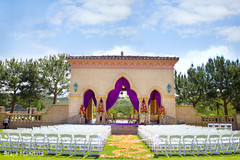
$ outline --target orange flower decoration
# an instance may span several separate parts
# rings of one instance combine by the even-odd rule
[[[85,112],[85,108],[83,104],[82,104],[80,108],[79,114],[84,115],[86,111]]]
[[[104,111],[103,104],[104,103],[100,102],[97,110],[98,113],[103,113]]]
[[[166,114],[164,106],[161,105],[159,109],[159,111],[160,117],[164,117]]]
[[[145,102],[142,103],[141,113],[145,114],[148,113],[148,112]]]

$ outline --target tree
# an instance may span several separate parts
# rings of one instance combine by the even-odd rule
[[[25,101],[23,102],[27,102],[27,104],[24,104],[30,107],[35,101],[35,103],[41,99],[42,95],[42,87],[40,82],[39,69],[39,64],[38,62],[31,59],[30,60],[26,60],[24,64],[23,69],[21,76],[21,80],[22,84],[20,88],[21,92],[20,91],[21,98]]]
[[[6,72],[7,74],[5,87],[6,91],[10,93],[11,95],[11,113],[13,113],[15,104],[17,100],[17,95],[20,88],[22,84],[20,77],[22,76],[23,66],[23,62],[21,60],[19,61],[14,58],[10,59],[12,60],[7,60],[5,61],[6,67]]]
[[[213,59],[209,59],[206,65],[206,69],[208,76],[210,80],[209,86],[211,86],[207,88],[212,88],[212,93],[213,97],[214,95],[220,99],[223,100],[223,104],[225,115],[228,115],[228,110],[227,106],[234,98],[234,94],[233,94],[238,80],[236,74],[240,74],[234,70],[234,66],[238,65],[236,63],[236,62],[228,60],[225,60],[224,57],[217,57]]]
[[[205,94],[206,90],[207,79],[204,67],[204,65],[194,68],[193,63],[187,72],[189,74],[187,75],[177,74],[177,71],[175,71],[175,88],[177,96],[177,104],[185,104],[189,105],[190,103],[194,107],[196,106]]]
[[[233,73],[233,77],[235,80],[233,82],[234,89],[232,93],[233,95],[232,101],[231,102],[232,104],[238,112],[239,114],[240,108],[240,69],[239,60],[236,60],[235,64],[236,65],[232,66]]]
[[[41,82],[46,90],[46,93],[49,95],[53,95],[53,104],[57,104],[56,103],[57,96],[62,95],[69,89],[69,84],[70,78],[69,80],[70,72],[70,66],[68,62],[66,60],[66,55],[64,54],[58,54],[57,56],[55,55],[47,57],[44,58],[39,60],[40,62],[40,68]]]
[[[10,103],[11,99],[10,94],[5,92],[5,85],[7,84],[6,81],[7,77],[6,66],[4,62],[0,60],[0,106],[8,106]]]
[[[6,78],[6,77],[5,74],[6,76],[6,71],[4,63],[0,60],[0,92],[4,86]]]

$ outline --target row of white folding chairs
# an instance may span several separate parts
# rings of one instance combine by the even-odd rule
[[[186,125],[166,125],[164,126],[139,126],[138,133],[144,142],[148,144],[150,148],[152,148],[155,136],[158,135],[212,135],[217,134],[215,135],[232,134],[233,132],[234,131],[222,130],[217,130],[214,128],[212,128],[208,129],[207,127],[203,127]]]
[[[179,127],[179,126],[174,129],[170,126],[164,127],[155,126],[149,127],[145,126],[143,127],[139,127],[138,129],[138,133],[139,135],[143,134],[147,134],[146,137],[151,137],[160,134],[177,135],[175,134],[182,135],[189,135],[189,134],[194,135],[201,134],[230,134],[233,132],[229,130],[218,130],[214,128],[201,127],[197,127],[187,126]]]
[[[103,134],[101,135],[106,136],[110,134],[111,134],[111,127],[109,126],[100,127],[96,126],[90,126],[88,125],[79,127],[79,125],[75,125],[74,127],[73,125],[71,129],[69,126],[60,127],[58,126],[49,126],[33,127],[33,129],[23,128],[18,128],[18,130],[22,133],[45,133],[52,134],[56,133],[63,134],[81,134],[85,135],[94,134]]]
[[[219,123],[221,124],[215,123],[208,123],[208,128],[215,128],[219,130],[232,130],[232,124],[223,124]]]
[[[153,145],[149,147],[154,151],[156,155],[167,155],[170,151],[170,156],[173,155],[181,155],[183,151],[185,157],[185,155],[194,155],[196,150],[197,154],[198,155],[203,154],[207,155],[207,152],[210,151],[210,154],[220,154],[221,150],[223,154],[228,153],[235,153],[240,152],[240,134],[238,133],[234,133],[234,134],[212,135],[162,135],[156,136],[153,140]]]
[[[10,133],[2,132],[0,134],[0,151],[16,152],[20,149],[22,154],[31,153],[32,149],[34,154],[43,154],[46,149],[48,155],[49,154],[56,154],[59,150],[61,151],[61,155],[71,155],[72,151],[74,151],[74,155],[84,155],[85,157],[86,152],[90,152],[90,156],[93,155],[100,155],[101,152],[103,147],[104,138],[100,135],[89,135],[89,136],[77,134],[78,135],[66,134],[47,134],[37,133],[33,134],[29,133],[20,133],[14,132]]]
[[[169,125],[155,126],[151,125],[153,126],[139,126],[138,130],[145,130],[159,132],[165,131],[168,132],[168,131],[175,132],[177,133],[182,131],[189,132],[208,132],[212,130],[213,131],[217,129],[213,128],[210,128],[199,126],[181,125]]]
[[[110,130],[111,132],[111,127],[109,126],[104,126],[88,125],[58,125],[56,126],[45,126],[37,127],[33,127],[33,132],[52,132],[57,131],[58,133],[65,132],[67,131],[72,133],[72,132],[76,133],[75,132],[83,134],[90,134],[94,132],[96,133],[94,134],[98,134],[106,130]]]

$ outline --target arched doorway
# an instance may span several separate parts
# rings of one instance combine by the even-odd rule
[[[136,92],[132,90],[129,83],[127,79],[123,77],[119,78],[115,85],[115,88],[108,93],[108,95],[106,103],[106,111],[107,111],[111,108],[112,108],[114,104],[115,104],[118,99],[119,95],[122,90],[124,90],[126,91],[129,98],[131,102],[134,109],[133,111],[134,113],[136,109],[137,113],[139,109],[139,104]]]
[[[150,95],[149,101],[148,102],[148,106],[150,106],[150,121],[154,122],[157,121],[158,121],[159,116],[158,118],[159,109],[161,105],[161,96],[159,92],[157,90],[153,90]]]
[[[86,91],[84,95],[84,104],[86,112],[86,119],[88,120],[92,120],[93,118],[93,103],[92,103],[93,101],[96,107],[96,100],[94,92],[90,89]]]

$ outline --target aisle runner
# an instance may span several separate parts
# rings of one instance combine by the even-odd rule
[[[139,138],[135,135],[115,135],[111,136],[109,141],[105,149],[107,149],[111,150],[111,148],[115,149],[114,145],[115,146],[119,149],[112,150],[113,156],[109,155],[102,154],[101,157],[106,158],[116,158],[121,157],[139,159],[145,159],[153,157],[154,155],[150,153],[149,149],[144,149],[144,143],[138,139]],[[111,147],[112,146],[114,147]]]

